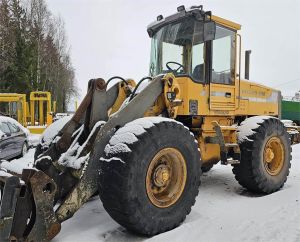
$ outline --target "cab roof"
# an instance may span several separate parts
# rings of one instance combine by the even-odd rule
[[[218,24],[223,26],[229,28],[236,30],[236,31],[241,29],[241,25],[232,21],[226,19],[213,15],[212,14],[211,19]]]
[[[165,18],[161,15],[158,16],[156,21],[153,22],[147,27],[147,31],[150,37],[151,37],[160,29],[168,24],[176,22],[179,22],[186,18],[193,17],[197,20],[206,22],[208,21],[212,21],[219,25],[229,28],[235,31],[239,30],[241,29],[241,25],[232,21],[213,15],[212,15],[210,11],[204,11],[202,5],[198,6],[193,6],[187,9],[182,5],[177,8],[177,13],[170,15],[166,17]]]

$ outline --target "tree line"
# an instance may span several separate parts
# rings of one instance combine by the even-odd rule
[[[32,91],[50,91],[52,95],[52,99],[57,101],[57,108],[59,112],[65,112],[70,98],[77,93],[75,82],[75,78],[74,69],[71,62],[69,48],[67,45],[64,23],[61,17],[54,16],[49,10],[46,4],[45,0],[0,0],[0,93],[26,93],[27,95]]]

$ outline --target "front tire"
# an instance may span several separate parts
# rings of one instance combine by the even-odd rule
[[[259,119],[256,117],[246,119],[246,121],[242,123],[239,129],[239,141],[241,152],[241,163],[233,166],[233,172],[239,184],[251,191],[255,192],[268,194],[276,191],[283,187],[289,173],[291,156],[291,145],[289,136],[283,124],[278,118],[266,117]],[[252,124],[256,128],[246,131]],[[260,120],[256,123],[255,125],[256,120]]]
[[[200,183],[201,168],[200,155],[198,150],[198,146],[193,135],[181,124],[172,120],[164,118],[156,118],[152,117],[139,119],[127,124],[116,132],[105,149],[106,155],[101,158],[101,167],[99,192],[104,207],[113,219],[126,228],[134,232],[150,236],[170,230],[178,226],[190,212],[193,205],[194,205]]]

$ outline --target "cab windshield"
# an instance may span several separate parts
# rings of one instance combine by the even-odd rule
[[[203,23],[190,18],[188,18],[181,22],[169,24],[161,28],[152,38],[151,51],[150,74],[152,76],[168,72],[172,72],[176,75],[190,75],[195,81],[204,82],[204,54],[203,31]]]

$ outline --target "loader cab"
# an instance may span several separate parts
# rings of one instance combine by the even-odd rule
[[[211,12],[207,12],[203,11],[202,6],[190,8],[186,10],[183,6],[179,6],[178,13],[165,18],[158,16],[157,21],[148,26],[148,32],[151,39],[150,76],[154,76],[171,72],[177,77],[187,77],[194,83],[209,87],[209,98],[210,102],[209,107],[212,110],[224,109],[224,104],[226,104],[226,108],[234,110],[236,104],[235,99],[238,86],[236,80],[238,68],[236,66],[237,59],[239,55],[237,52],[237,30],[240,29],[240,25],[224,19],[211,15]]]
[[[208,19],[208,16],[200,11],[195,10],[191,12],[184,12],[187,14],[182,18],[182,11],[174,15],[168,17],[163,21],[158,19],[158,22],[149,27],[148,28],[148,34],[152,37],[151,48],[150,73],[151,76],[171,72],[176,76],[189,76],[194,81],[200,83],[205,83],[207,79],[205,72],[207,55],[205,42],[214,39],[216,27],[214,22]]]
[[[159,16],[157,21],[148,27],[148,32],[152,39],[151,42],[150,76],[172,72],[177,76],[189,76],[193,81],[201,83],[211,83],[230,84],[234,82],[235,61],[236,51],[235,47],[236,39],[236,31],[214,21],[217,17],[211,16],[210,12],[205,12],[201,9],[195,7],[189,10],[180,9],[178,13],[170,16],[165,19],[159,19],[163,16]],[[184,10],[184,18],[182,13]]]

